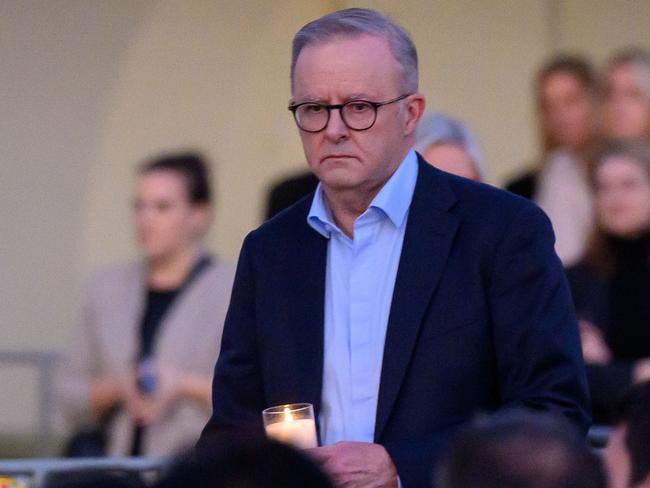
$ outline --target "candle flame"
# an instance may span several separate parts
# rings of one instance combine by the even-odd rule
[[[284,407],[284,422],[292,422],[294,419],[289,407]]]

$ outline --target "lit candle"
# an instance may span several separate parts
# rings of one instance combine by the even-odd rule
[[[281,407],[272,407],[264,411],[265,428],[268,437],[272,438],[281,442],[288,443],[299,449],[305,449],[317,447],[317,440],[313,408],[310,404],[299,404],[295,405],[288,405]]]

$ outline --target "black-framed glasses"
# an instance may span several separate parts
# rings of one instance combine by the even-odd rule
[[[374,102],[366,100],[351,100],[342,104],[324,104],[313,102],[306,102],[288,105],[288,108],[293,114],[296,123],[300,129],[306,132],[315,133],[324,130],[329,122],[331,110],[336,109],[340,110],[341,118],[345,125],[352,130],[361,131],[370,129],[376,121],[378,108],[382,106],[394,103],[404,99],[412,94],[408,93],[387,101],[378,102]]]

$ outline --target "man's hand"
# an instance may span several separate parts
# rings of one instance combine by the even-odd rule
[[[336,488],[397,488],[397,471],[390,457],[384,447],[377,444],[358,442],[339,442],[333,445],[311,449],[306,452],[331,478]]]
[[[650,380],[650,359],[647,358],[636,361],[632,373],[632,379],[635,384],[641,383]]]
[[[605,365],[612,361],[612,354],[606,342],[600,329],[596,326],[589,322],[584,320],[579,320],[579,328],[584,359],[587,364],[592,364]]]

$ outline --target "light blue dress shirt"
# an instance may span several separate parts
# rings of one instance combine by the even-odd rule
[[[353,240],[345,235],[336,225],[327,206],[320,184],[317,188],[308,217],[308,223],[313,229],[329,239],[327,253],[324,322],[324,365],[321,410],[319,419],[321,444],[327,445],[342,441],[373,442],[384,345],[395,281],[400,258],[409,209],[417,178],[417,155],[411,150],[391,177],[375,197],[366,211],[355,220]]]

